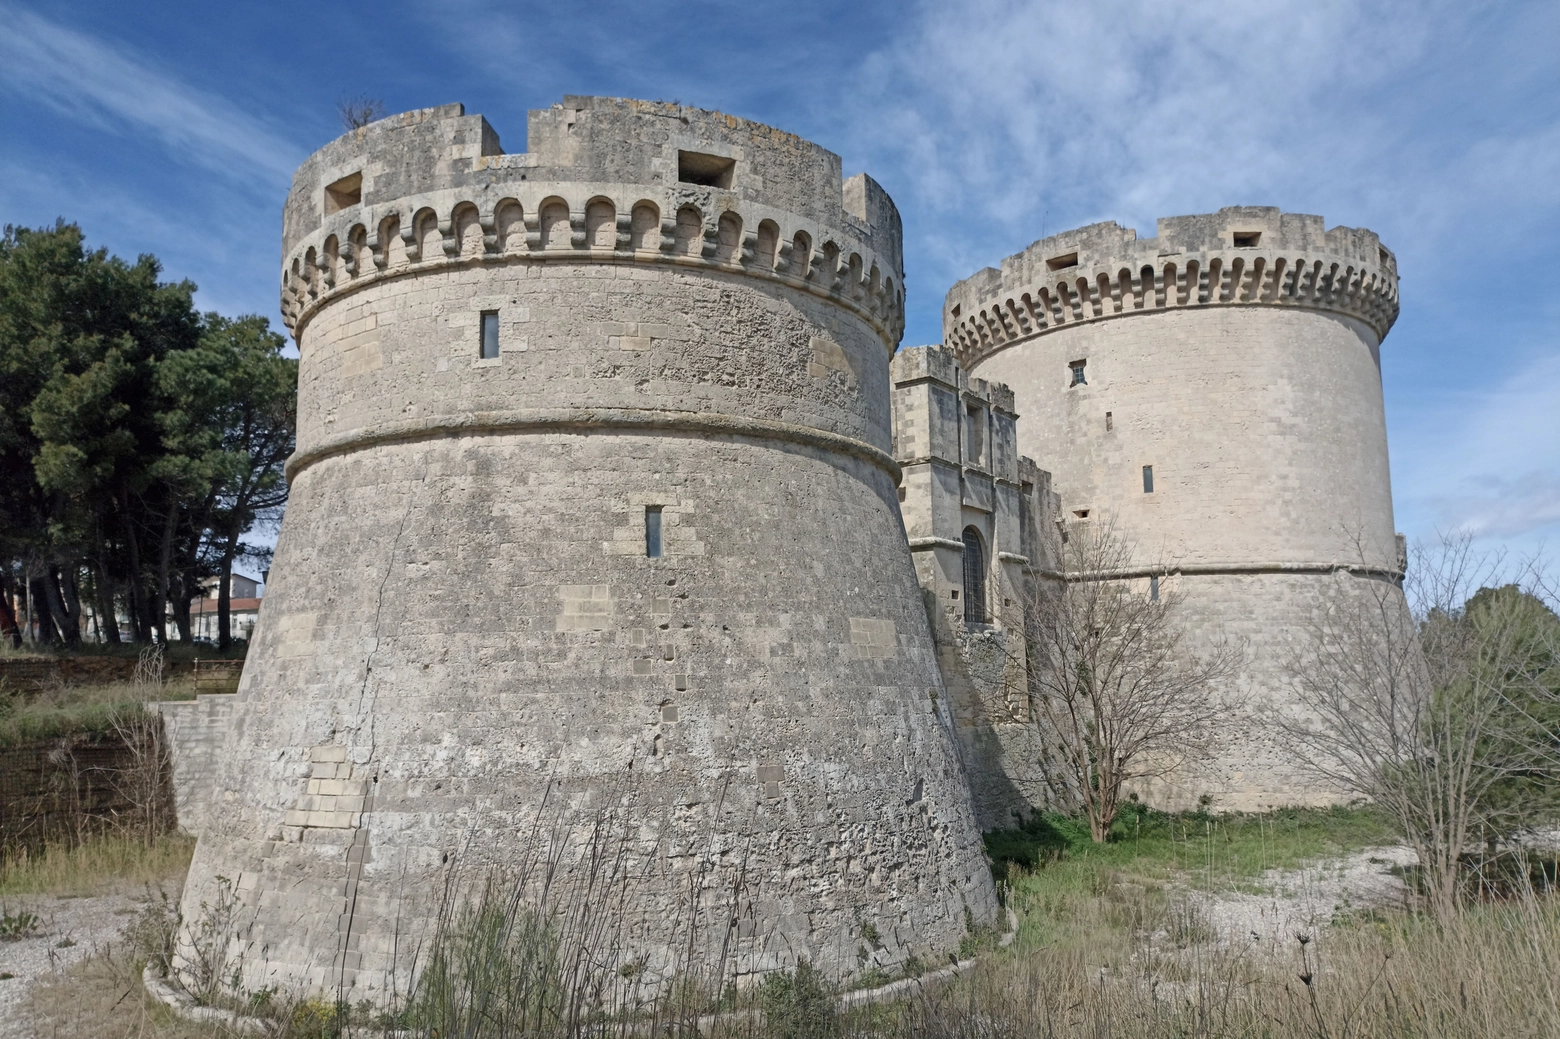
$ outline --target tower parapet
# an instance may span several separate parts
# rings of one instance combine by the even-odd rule
[[[901,224],[897,209],[883,188],[864,173],[844,181],[838,155],[786,132],[715,112],[661,102],[567,96],[560,105],[530,113],[527,153],[505,154],[487,121],[456,104],[391,116],[343,136],[310,157],[296,173],[284,215],[282,312],[295,335],[326,301],[375,281],[443,265],[570,262],[681,266],[759,278],[818,295],[860,314],[879,332],[891,353],[903,330]]]
[[[1108,221],[1053,235],[955,285],[946,296],[943,318],[946,341],[964,363],[974,366],[1000,349],[1071,326],[1157,310],[1252,305],[1305,308],[1352,317],[1369,326],[1378,340],[1386,335],[1398,315],[1398,281],[1395,257],[1370,230],[1339,227],[1327,230],[1321,216],[1283,213],[1275,207],[1226,207],[1213,214],[1160,218],[1155,238],[1138,239],[1136,231]]]

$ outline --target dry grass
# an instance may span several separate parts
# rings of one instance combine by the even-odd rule
[[[1560,902],[1545,899],[1474,908],[1444,927],[1424,917],[1402,915],[1336,929],[1325,942],[1296,942],[1275,954],[1225,952],[1205,944],[1170,942],[1157,951],[1114,928],[1111,909],[1101,912],[1095,941],[1070,940],[992,958],[973,976],[931,997],[876,1012],[877,1034],[940,1036],[1119,1036],[1130,1039],[1189,1036],[1259,1036],[1268,1039],[1373,1039],[1456,1036],[1474,1039],[1560,1035],[1560,999],[1553,979],[1560,976]]]
[[[178,890],[193,853],[195,840],[171,833],[154,839],[109,835],[90,838],[72,847],[53,842],[34,852],[18,849],[0,864],[0,896],[41,895],[76,897],[143,890],[160,884]]]
[[[1012,866],[1006,896],[1023,920],[1015,943],[1004,949],[985,938],[977,969],[959,980],[896,1002],[835,1015],[826,984],[765,986],[758,1000],[770,1019],[747,1013],[699,1025],[700,1034],[798,1039],[846,1036],[1000,1039],[1039,1036],[1139,1039],[1252,1036],[1270,1039],[1401,1039],[1455,1036],[1476,1039],[1560,1035],[1560,897],[1534,894],[1473,907],[1447,923],[1401,911],[1367,911],[1336,921],[1326,933],[1288,941],[1279,949],[1222,945],[1186,897],[1189,887],[1233,889],[1249,883],[1257,867],[1294,862],[1307,847],[1324,846],[1330,854],[1370,841],[1378,823],[1364,814],[1318,813],[1260,821],[1234,820],[1226,840],[1212,823],[1166,825],[1163,836],[1144,832],[1136,847],[1060,849],[1033,869]],[[145,920],[121,942],[33,990],[31,1010],[51,1039],[215,1039],[232,1034],[222,1024],[185,1022],[150,1000],[138,980],[147,949]],[[534,910],[505,901],[511,915],[472,931],[484,970],[462,967],[450,1014],[407,1013],[396,1015],[407,1036],[462,1034],[470,1039],[503,1039],[518,1032],[497,1027],[489,1012],[465,1017],[453,1032],[446,1025],[501,995],[523,1010],[541,995],[493,990],[486,975],[511,961],[531,972],[496,978],[499,987],[532,977],[552,960],[522,924]],[[270,1004],[273,1034],[281,1039],[384,1036],[386,1026],[372,1015],[344,1032],[331,1006],[313,1001],[284,1009]],[[636,1020],[551,1016],[543,1028],[532,1019],[526,1035],[649,1035],[652,1025]],[[111,871],[114,852],[104,848],[79,872],[88,877]],[[694,1019],[673,1013],[669,1033],[688,1034]],[[70,868],[37,864],[38,876],[65,877]]]
[[[28,1006],[38,1036],[54,1039],[223,1039],[230,1033],[211,1024],[185,1021],[151,996],[141,983],[140,963],[126,951],[110,950],[95,954],[65,972],[44,979],[33,989]]]
[[[145,702],[149,695],[147,687],[128,682],[56,686],[31,693],[0,690],[0,746],[11,746],[28,741],[75,733],[105,734],[113,731],[115,718]],[[193,700],[196,692],[192,676],[182,676],[168,681],[149,694],[157,700]]]
[[[1190,947],[1155,957],[1130,940],[1119,940],[1113,910],[1100,906],[1100,942],[1075,941],[991,954],[974,975],[933,993],[835,1018],[824,1015],[770,1029],[746,1016],[714,1031],[730,1035],[785,1037],[822,1036],[1014,1037],[1049,1036],[1137,1039],[1252,1036],[1267,1039],[1401,1039],[1452,1036],[1482,1039],[1560,1035],[1560,1000],[1553,980],[1560,975],[1560,905],[1553,900],[1530,900],[1509,905],[1475,907],[1449,926],[1410,916],[1345,926],[1321,947],[1297,943],[1277,956],[1232,954]],[[105,952],[36,988],[31,1009],[48,1036],[66,1039],[213,1039],[231,1034],[221,1025],[180,1020],[148,998],[139,982],[139,964],[124,953]],[[276,1032],[296,1037],[337,1035],[329,1021],[308,1020]],[[501,1036],[478,1027],[471,1039]]]

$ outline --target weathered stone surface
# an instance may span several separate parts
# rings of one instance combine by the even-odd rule
[[[331,990],[353,1000],[405,981],[452,871],[468,876],[557,857],[553,900],[601,902],[613,921],[596,952],[661,979],[721,957],[739,978],[810,958],[833,975],[947,952],[997,908],[899,512],[891,447],[888,363],[903,324],[898,216],[886,194],[863,175],[842,183],[838,156],[768,127],[675,105],[571,97],[531,119],[528,155],[503,155],[487,123],[455,106],[400,115],[333,141],[300,168],[286,206],[283,308],[300,346],[299,437],[289,508],[222,758],[215,812],[198,845],[183,903],[187,921],[232,878],[244,910],[227,950],[247,985]],[[719,159],[730,186],[679,182],[679,151]],[[496,315],[498,356],[482,356],[484,311]],[[661,553],[649,552],[654,511]]]
[[[161,715],[172,769],[172,783],[178,828],[185,833],[198,836],[206,831],[212,820],[212,797],[217,788],[221,752],[237,700],[234,693],[199,694],[194,700],[153,702],[149,706]]]

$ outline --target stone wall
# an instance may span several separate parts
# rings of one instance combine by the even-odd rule
[[[72,734],[28,741],[0,749],[0,850],[37,847],[49,841],[71,841],[100,832],[131,832],[139,835],[148,823],[159,830],[173,823],[172,799],[166,776],[150,778],[151,797],[128,775],[153,760],[151,749],[144,747],[139,751],[117,732]]]
[[[213,808],[213,794],[218,789],[217,774],[223,745],[233,716],[237,694],[200,694],[193,700],[156,702],[150,705],[163,718],[164,734],[169,744],[172,789],[179,829],[187,834],[198,836],[208,828]]]

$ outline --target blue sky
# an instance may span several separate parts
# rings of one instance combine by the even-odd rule
[[[1398,527],[1413,537],[1462,526],[1523,552],[1560,540],[1560,275],[1551,258],[1560,234],[1560,4],[1309,0],[1298,4],[1047,2],[835,2],[421,3],[0,3],[0,222],[39,226],[61,216],[80,222],[91,240],[125,256],[155,252],[171,277],[195,280],[203,308],[276,316],[280,206],[294,166],[340,131],[335,102],[359,94],[382,99],[390,112],[456,101],[488,117],[509,151],[524,149],[525,112],[571,93],[674,99],[779,125],[841,153],[847,174],[864,169],[889,188],[905,217],[909,344],[938,340],[940,303],[949,284],[1051,232],[1110,218],[1150,236],[1156,217],[1242,204],[1274,205],[1377,231],[1400,258],[1403,313],[1382,351]]]

